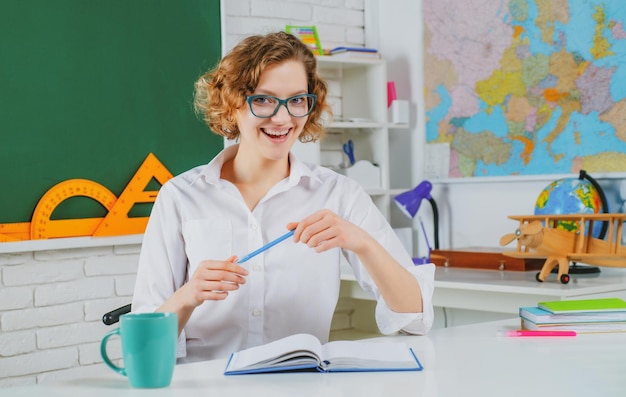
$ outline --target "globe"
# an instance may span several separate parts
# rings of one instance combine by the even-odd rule
[[[535,206],[535,215],[574,214],[596,214],[601,212],[602,208],[602,201],[600,192],[596,189],[592,183],[585,179],[575,178],[565,178],[554,181],[544,188],[537,199]],[[575,231],[578,229],[576,222],[571,221],[562,221],[557,223],[556,227],[564,230]],[[602,222],[596,222],[593,226],[593,237],[599,237],[602,227]]]

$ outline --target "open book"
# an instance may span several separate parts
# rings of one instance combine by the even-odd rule
[[[315,336],[307,334],[295,334],[276,341],[237,352],[232,354],[224,371],[225,375],[230,375],[299,370],[314,370],[325,372],[386,371],[419,371],[423,368],[413,351],[402,342],[333,341],[322,345]]]

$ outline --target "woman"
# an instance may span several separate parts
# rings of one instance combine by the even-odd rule
[[[431,328],[433,318],[432,297],[434,265],[415,266],[388,223],[363,189],[354,181],[321,167],[300,162],[289,152],[297,138],[304,142],[319,139],[323,134],[322,116],[331,112],[326,100],[327,85],[317,74],[315,58],[310,49],[294,36],[281,32],[246,38],[221,60],[218,66],[196,81],[195,106],[213,132],[240,142],[226,148],[208,164],[190,170],[168,181],[160,190],[144,236],[132,306],[134,311],[168,311],[177,313],[179,322],[179,362],[223,358],[233,352],[272,341],[296,333],[312,333],[323,342],[327,341],[340,287],[340,257],[345,256],[361,286],[377,299],[376,320],[383,333],[403,332],[424,334]],[[294,229],[294,236],[239,265],[237,259],[289,231]]]

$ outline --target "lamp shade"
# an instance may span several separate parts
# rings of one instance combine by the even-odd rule
[[[393,199],[405,215],[411,218],[415,217],[423,200],[425,199],[430,200],[432,199],[430,193],[432,189],[432,184],[427,181],[423,181],[412,190],[399,194]]]

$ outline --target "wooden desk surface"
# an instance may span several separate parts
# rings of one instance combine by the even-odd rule
[[[414,349],[425,370],[421,372],[331,373],[296,373],[230,376],[223,375],[226,360],[217,360],[176,366],[173,383],[168,388],[147,390],[132,389],[125,378],[105,368],[101,375],[70,381],[45,383],[38,385],[4,389],[2,395],[19,397],[83,395],[93,397],[153,396],[184,397],[203,396],[269,396],[273,397],[342,396],[426,396],[431,397],[488,396],[623,396],[626,389],[626,333],[579,335],[575,337],[496,337],[498,331],[514,329],[519,325],[519,318],[508,320],[434,330],[427,336],[399,336],[376,338],[381,341],[392,339],[404,341]]]

